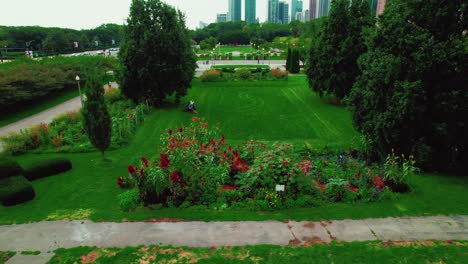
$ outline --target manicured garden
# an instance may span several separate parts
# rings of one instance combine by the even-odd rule
[[[468,205],[465,194],[468,179],[449,176],[421,173],[409,179],[412,191],[406,194],[395,194],[380,201],[369,202],[359,201],[317,204],[306,208],[279,209],[274,211],[264,211],[260,208],[209,208],[202,205],[185,209],[171,208],[161,208],[161,204],[138,208],[134,211],[125,212],[120,209],[117,197],[123,192],[116,183],[117,177],[128,175],[127,166],[139,164],[141,157],[159,161],[160,136],[166,137],[169,130],[189,125],[193,115],[181,111],[185,102],[192,99],[197,103],[198,113],[197,117],[204,118],[209,125],[219,125],[225,138],[226,145],[236,146],[247,140],[255,140],[270,145],[277,141],[293,144],[300,149],[307,147],[322,152],[339,153],[354,148],[359,148],[360,137],[352,127],[349,114],[345,108],[330,104],[310,91],[304,77],[293,76],[286,81],[272,82],[268,81],[248,82],[202,83],[199,79],[194,80],[193,87],[179,106],[167,106],[153,112],[147,116],[143,126],[139,128],[129,144],[119,149],[107,152],[107,160],[102,160],[99,152],[67,154],[28,154],[15,157],[24,168],[38,161],[56,157],[70,158],[74,166],[71,171],[48,178],[36,180],[32,184],[36,193],[34,200],[17,206],[0,208],[0,224],[20,223],[43,220],[70,219],[83,219],[87,218],[98,221],[106,221],[139,220],[164,217],[205,220],[246,220],[287,219],[310,220],[378,217],[411,215],[468,214]]]
[[[89,263],[312,263],[437,263],[464,263],[468,246],[467,242],[462,241],[440,242],[424,241],[422,242],[369,242],[335,243],[328,245],[314,245],[310,247],[285,247],[264,245],[258,246],[234,247],[205,248],[169,247],[164,246],[130,247],[122,249],[115,248],[105,249],[86,247],[81,247],[69,249],[57,249],[54,256],[49,263],[55,264],[85,261]]]

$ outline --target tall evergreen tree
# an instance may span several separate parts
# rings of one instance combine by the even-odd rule
[[[85,88],[86,99],[82,108],[83,122],[84,129],[89,138],[91,143],[98,149],[101,151],[103,159],[105,159],[105,150],[110,146],[111,140],[112,121],[105,102],[103,85],[100,83],[95,75],[89,75],[86,81]]]
[[[441,1],[435,0],[393,0],[388,2],[385,12],[379,18],[378,26],[368,41],[368,51],[358,60],[362,73],[356,82],[349,98],[352,106],[354,125],[367,139],[372,151],[377,157],[384,158],[393,148],[398,152],[406,154],[414,154],[420,165],[433,169],[466,171],[468,163],[468,92],[466,88],[467,79],[468,41],[466,33],[468,4],[462,0]]]
[[[310,85],[321,97],[326,93],[334,94],[338,98],[342,99],[348,95],[359,72],[357,64],[357,60],[365,50],[363,34],[363,30],[367,27],[373,26],[373,20],[370,14],[370,8],[367,0],[353,0],[351,6],[349,0],[334,0],[332,4],[328,18],[325,22],[324,29],[317,44],[311,46],[309,63],[307,71]]]
[[[127,25],[124,31],[124,37],[121,45],[120,54],[121,69],[118,73],[123,94],[135,101],[147,101],[155,105],[161,104],[165,97],[175,93],[177,99],[186,94],[193,78],[196,65],[196,60],[192,48],[188,30],[185,25],[185,19],[181,12],[168,5],[160,0],[133,0],[131,6]]]

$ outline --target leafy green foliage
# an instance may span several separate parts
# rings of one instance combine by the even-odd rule
[[[289,66],[288,71],[291,73],[295,74],[299,73],[300,69],[300,54],[298,49],[292,49],[290,51],[288,50],[289,53],[288,57],[287,66]]]
[[[65,172],[72,169],[72,164],[70,160],[65,158],[54,158],[56,159],[51,159],[39,161],[32,165],[25,168],[24,171],[24,175],[27,179],[31,181],[42,178],[61,173]]]
[[[104,24],[93,29],[79,30],[60,28],[49,28],[37,26],[10,26],[0,26],[0,41],[1,53],[4,47],[24,47],[26,42],[28,48],[34,51],[38,51],[42,55],[49,55],[61,53],[67,53],[75,51],[81,51],[99,48],[112,47],[112,39],[118,44],[120,42],[124,26],[116,24]],[[13,52],[8,51],[5,55],[10,59]],[[73,48],[73,42],[78,42],[78,48]],[[24,57],[24,53],[20,52],[19,56]],[[95,44],[95,39],[99,42],[97,47]]]
[[[2,157],[0,161],[0,179],[1,179],[13,176],[20,175],[23,173],[23,170],[19,164],[15,161],[9,158],[6,158]]]
[[[392,149],[397,150],[397,154],[414,154],[419,166],[429,169],[447,170],[465,172],[467,167],[468,148],[466,115],[468,117],[466,82],[467,41],[466,36],[466,3],[462,1],[438,1],[397,0],[389,2],[385,11],[379,18],[378,27],[368,36],[368,51],[358,60],[362,75],[357,79],[350,96],[355,127],[365,136],[373,157],[383,160]]]
[[[120,209],[124,211],[128,211],[134,209],[140,205],[140,200],[139,193],[137,189],[132,189],[124,192],[118,195],[118,202]]]
[[[24,104],[27,104],[33,101],[42,99],[54,93],[66,90],[76,89],[76,85],[75,76],[87,70],[105,71],[114,69],[115,62],[113,58],[93,57],[69,57],[71,58],[60,57],[56,58],[46,58],[39,60],[32,60],[28,59],[18,60],[5,64],[0,64],[0,92],[2,96],[0,98],[0,110],[5,111],[18,111],[15,109],[22,109]]]
[[[200,42],[200,49],[205,50],[211,50],[216,47],[217,43],[218,43],[216,38],[212,37],[210,37]]]
[[[133,0],[132,3],[123,41],[119,53],[121,65],[119,76],[122,91],[125,96],[137,102],[147,101],[154,105],[159,105],[168,96],[176,94],[176,100],[185,95],[191,84],[196,66],[196,61],[192,50],[188,31],[185,26],[185,20],[183,14],[160,0]]]
[[[332,2],[330,12],[319,38],[311,46],[309,64],[307,69],[310,87],[321,96],[325,94],[333,94],[341,100],[349,94],[359,72],[357,61],[359,57],[365,50],[363,32],[364,30],[373,26],[373,19],[371,18],[369,5],[367,0],[362,0],[352,1],[351,6],[348,0],[337,0]]]
[[[23,176],[18,175],[16,176],[9,177],[0,180],[0,201],[3,205],[8,206],[12,206],[18,204],[23,203],[30,200],[34,198],[35,194],[34,190],[30,182]]]
[[[96,148],[100,150],[104,160],[105,150],[110,146],[111,138],[112,120],[106,105],[104,97],[104,90],[101,83],[95,79],[95,76],[89,76],[85,89],[86,99],[84,103],[82,111],[83,119],[83,127],[91,142]]]

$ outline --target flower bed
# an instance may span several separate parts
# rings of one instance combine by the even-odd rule
[[[82,117],[80,111],[72,111],[58,116],[49,124],[43,123],[24,130],[18,133],[14,133],[0,139],[4,144],[5,150],[13,154],[20,154],[28,152],[76,152],[91,151],[95,150],[84,131],[82,123]],[[138,127],[143,122],[145,114],[148,112],[148,108],[145,104],[135,105],[129,100],[123,99],[118,89],[107,89],[105,97],[108,104],[108,108],[112,118],[112,125],[111,148],[115,148],[125,144]]]
[[[142,157],[139,166],[128,165],[129,174],[116,180],[120,188],[131,188],[120,197],[131,200],[138,200],[145,205],[160,203],[167,206],[184,207],[203,205],[218,209],[230,207],[239,208],[257,208],[262,210],[283,208],[317,206],[326,203],[335,202],[376,201],[392,193],[385,183],[385,171],[388,167],[375,165],[370,167],[356,157],[356,151],[351,151],[347,154],[333,155],[313,154],[309,151],[303,152],[297,151],[292,145],[284,143],[268,146],[260,142],[251,141],[245,142],[236,148],[226,144],[225,139],[217,127],[212,128],[202,119],[194,117],[189,126],[171,130],[161,137],[161,146],[157,158],[152,160]],[[133,197],[128,197],[133,192]],[[399,169],[398,164],[394,168]]]
[[[263,67],[265,65],[260,65],[257,67],[241,67],[237,68],[231,67],[214,67],[202,73],[201,77],[200,77],[203,82],[243,81],[271,80],[287,80],[288,76],[288,72],[283,70],[275,69],[270,70],[269,66]]]

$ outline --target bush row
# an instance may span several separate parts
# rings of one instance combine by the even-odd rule
[[[62,158],[57,158],[38,162],[24,169],[16,162],[10,159],[5,159],[0,162],[0,202],[6,206],[11,206],[31,200],[35,197],[35,192],[32,185],[29,180],[35,180],[67,171],[71,169],[72,165],[70,160]]]
[[[200,77],[203,82],[214,82],[227,81],[248,80],[252,81],[261,80],[286,80],[288,76],[288,72],[277,69],[253,68],[254,69],[244,68],[240,68],[236,69],[230,68],[223,68],[219,69],[211,69],[204,72]]]
[[[0,65],[0,94],[3,94],[0,98],[0,110],[12,110],[17,111],[29,102],[39,100],[46,97],[51,94],[69,89],[76,89],[75,75],[80,75],[84,71],[90,70],[103,71],[113,70],[115,67],[115,59],[96,56],[85,56],[83,57],[67,57],[45,58],[40,60],[22,59],[12,62]]]

